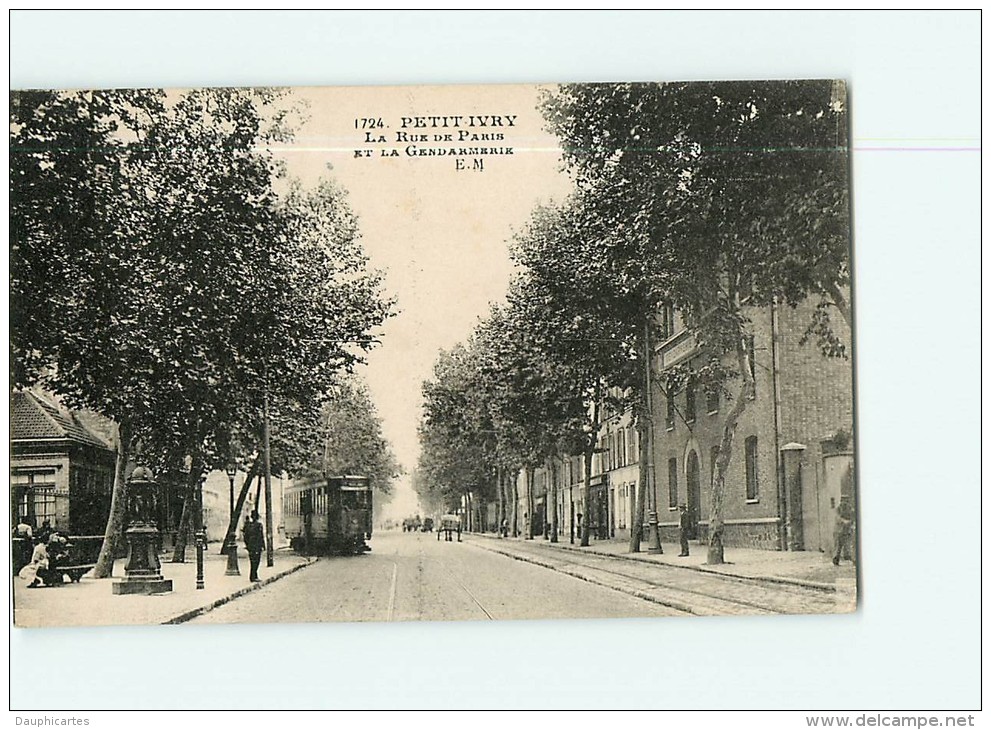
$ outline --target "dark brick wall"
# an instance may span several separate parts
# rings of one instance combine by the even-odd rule
[[[724,544],[728,546],[773,550],[779,549],[779,527],[777,523],[763,523],[729,524],[724,525]],[[678,544],[680,538],[678,528],[670,526],[666,526],[660,529],[662,542]],[[708,525],[699,525],[699,542],[706,544],[708,540]]]
[[[805,444],[808,448],[803,455],[803,464],[815,469],[821,460],[820,442],[841,430],[853,435],[854,411],[852,378],[853,374],[853,359],[825,358],[812,340],[804,345],[800,342],[813,308],[807,304],[797,308],[779,307],[778,357],[780,366],[781,432],[783,443],[796,442]],[[850,333],[842,319],[837,315],[832,317],[833,326],[843,342],[847,343],[849,355]]]
[[[772,341],[772,308],[751,311],[756,363],[756,399],[748,402],[736,428],[727,478],[723,519],[740,521],[781,517],[783,511],[779,494],[779,448],[790,442],[801,442],[808,447],[803,454],[803,473],[814,476],[821,463],[820,443],[840,430],[853,433],[852,360],[825,358],[813,342],[800,344],[814,306],[810,302],[797,308],[777,307],[777,337]],[[675,522],[678,512],[669,508],[668,487],[668,459],[676,458],[678,469],[678,502],[687,502],[686,460],[689,448],[698,452],[701,476],[701,520],[709,518],[713,447],[720,444],[725,418],[734,401],[721,397],[718,413],[707,414],[704,393],[699,391],[696,398],[697,416],[693,423],[685,423],[686,399],[684,391],[676,395],[677,415],[673,431],[665,428],[666,402],[663,396],[655,398],[655,424],[654,455],[660,523]],[[774,523],[726,524],[724,540],[726,545],[779,549],[780,527]],[[745,440],[750,436],[758,436],[758,500],[746,500]],[[778,366],[779,423],[775,429],[774,356]],[[841,339],[849,345],[849,333],[838,314],[832,320]],[[677,528],[663,527],[663,539],[677,541]],[[733,398],[737,397],[741,384],[739,379],[726,384]],[[803,486],[814,490],[814,482]],[[700,537],[706,533],[702,524]]]
[[[731,458],[726,477],[726,493],[723,518],[744,520],[778,516],[777,447],[775,440],[770,315],[769,309],[752,312],[756,366],[756,397],[748,403],[738,422],[733,441]],[[678,502],[687,502],[686,460],[689,449],[697,451],[700,466],[701,520],[709,517],[712,468],[712,448],[720,444],[726,416],[739,394],[742,381],[737,379],[726,384],[732,399],[721,396],[718,411],[710,415],[707,411],[705,394],[700,388],[696,396],[697,414],[694,423],[685,422],[686,394],[682,392],[676,395],[677,414],[673,431],[665,429],[666,401],[663,396],[655,398],[655,469],[659,507],[659,521],[676,522],[678,513],[669,507],[668,488],[668,460],[675,457],[678,468]],[[758,436],[758,500],[748,502],[746,495],[745,440],[750,436]],[[773,549],[777,549],[777,529],[761,527],[760,534],[773,533],[773,545],[762,539],[752,538],[743,526],[726,525],[724,544],[738,546],[756,544]],[[677,529],[665,528],[671,539],[677,540]]]

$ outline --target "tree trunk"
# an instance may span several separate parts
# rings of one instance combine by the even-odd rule
[[[259,464],[259,459],[256,459],[253,463],[240,490],[235,507],[234,512],[231,514],[228,527],[226,531],[224,541],[221,545],[220,554],[224,554],[224,547],[231,541],[236,540],[236,534],[237,526],[240,520],[240,515],[250,489],[251,484],[257,475]]]
[[[264,466],[265,512],[266,567],[274,567],[274,547],[271,472],[270,430],[269,415],[269,404],[267,382],[267,368],[264,372],[266,384],[264,393],[263,418],[263,444]]]
[[[729,413],[724,424],[722,437],[716,461],[716,472],[713,482],[710,507],[707,564],[721,564],[725,562],[722,538],[724,525],[723,516],[723,504],[725,496],[725,479],[732,454],[732,449],[735,432],[739,419],[744,411],[748,402],[755,395],[755,383],[749,364],[745,342],[742,338],[737,348],[737,362],[743,381],[740,393]]]
[[[557,500],[558,493],[557,486],[557,473],[556,456],[550,458],[551,483],[549,492],[550,526],[550,543],[558,543],[558,523]]]
[[[830,294],[832,300],[837,309],[841,314],[852,333],[852,319],[848,302],[837,284],[831,281],[827,283],[827,288]]]
[[[517,469],[512,478],[512,503],[511,510],[512,518],[511,523],[512,537],[516,538],[519,536],[518,521],[518,507],[519,503],[518,484],[519,471]]]
[[[534,535],[533,527],[534,521],[534,504],[533,495],[534,469],[527,466],[525,471],[526,477],[526,490],[527,494],[526,499],[527,508],[526,519],[526,528],[525,533],[526,539],[533,539]]]
[[[502,475],[501,470],[497,465],[496,469],[495,480],[495,519],[497,527],[501,524],[502,498]]]
[[[505,468],[500,468],[498,482],[498,498],[499,502],[497,520],[497,530],[502,536],[502,526],[504,521],[508,522],[507,506],[508,502],[507,489],[507,474]]]
[[[584,514],[582,514],[580,521],[580,530],[581,534],[580,547],[588,547],[590,544],[590,517],[589,510],[591,503],[591,489],[590,485],[592,470],[592,460],[594,453],[594,445],[595,441],[594,436],[591,439],[591,445],[586,447],[583,457],[584,483],[582,489]]]
[[[591,486],[592,460],[597,443],[599,428],[599,394],[597,391],[593,405],[592,430],[586,443],[583,461],[584,473],[583,498],[584,506],[584,514],[581,526],[581,547],[588,547],[590,543],[590,530]]]
[[[187,538],[192,511],[191,502],[194,501],[193,493],[187,484],[185,493],[183,499],[183,505],[175,541],[171,562],[176,563],[181,563],[185,562],[185,550],[187,543]]]
[[[127,506],[127,488],[125,477],[131,443],[131,427],[127,421],[121,421],[118,428],[118,437],[114,479],[109,516],[102,545],[93,574],[95,578],[112,578],[113,564],[118,550],[118,542],[125,526]]]
[[[197,492],[198,486],[204,470],[202,463],[196,463],[189,473],[183,502],[183,506],[171,563],[184,563],[190,523],[199,524],[192,519],[198,503]]]

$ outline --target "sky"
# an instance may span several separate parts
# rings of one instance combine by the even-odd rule
[[[306,104],[305,118],[291,143],[275,148],[290,174],[310,185],[329,175],[347,191],[371,266],[384,272],[385,295],[396,298],[396,314],[382,328],[382,345],[369,354],[367,365],[359,370],[367,382],[383,424],[383,431],[405,471],[385,516],[400,517],[417,508],[410,477],[419,453],[417,429],[421,414],[421,383],[430,377],[438,353],[465,339],[493,302],[503,301],[513,270],[508,248],[513,234],[525,227],[535,206],[565,198],[572,184],[562,168],[558,139],[546,131],[537,106],[541,87],[527,85],[295,88],[293,98]],[[512,148],[512,154],[410,155],[423,150],[467,148]]]

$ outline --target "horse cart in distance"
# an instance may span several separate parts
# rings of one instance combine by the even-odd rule
[[[437,536],[438,542],[441,538],[442,532],[445,537],[445,541],[452,541],[452,533],[457,533],[457,541],[461,543],[461,518],[457,515],[447,514],[440,517],[439,524],[437,528]]]

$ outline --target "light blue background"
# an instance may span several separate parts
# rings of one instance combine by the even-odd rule
[[[979,154],[975,152],[856,152],[854,159],[856,301],[863,570],[863,608],[854,616],[488,623],[170,627],[11,631],[13,709],[364,707],[558,707],[870,709],[973,709],[979,704],[980,668]],[[979,146],[980,14],[970,13],[819,12],[467,13],[181,13],[13,12],[11,19],[12,87],[395,84],[804,77],[840,77],[851,82],[854,147],[877,146],[871,138],[898,138],[897,146]],[[924,143],[921,138],[969,138]]]

